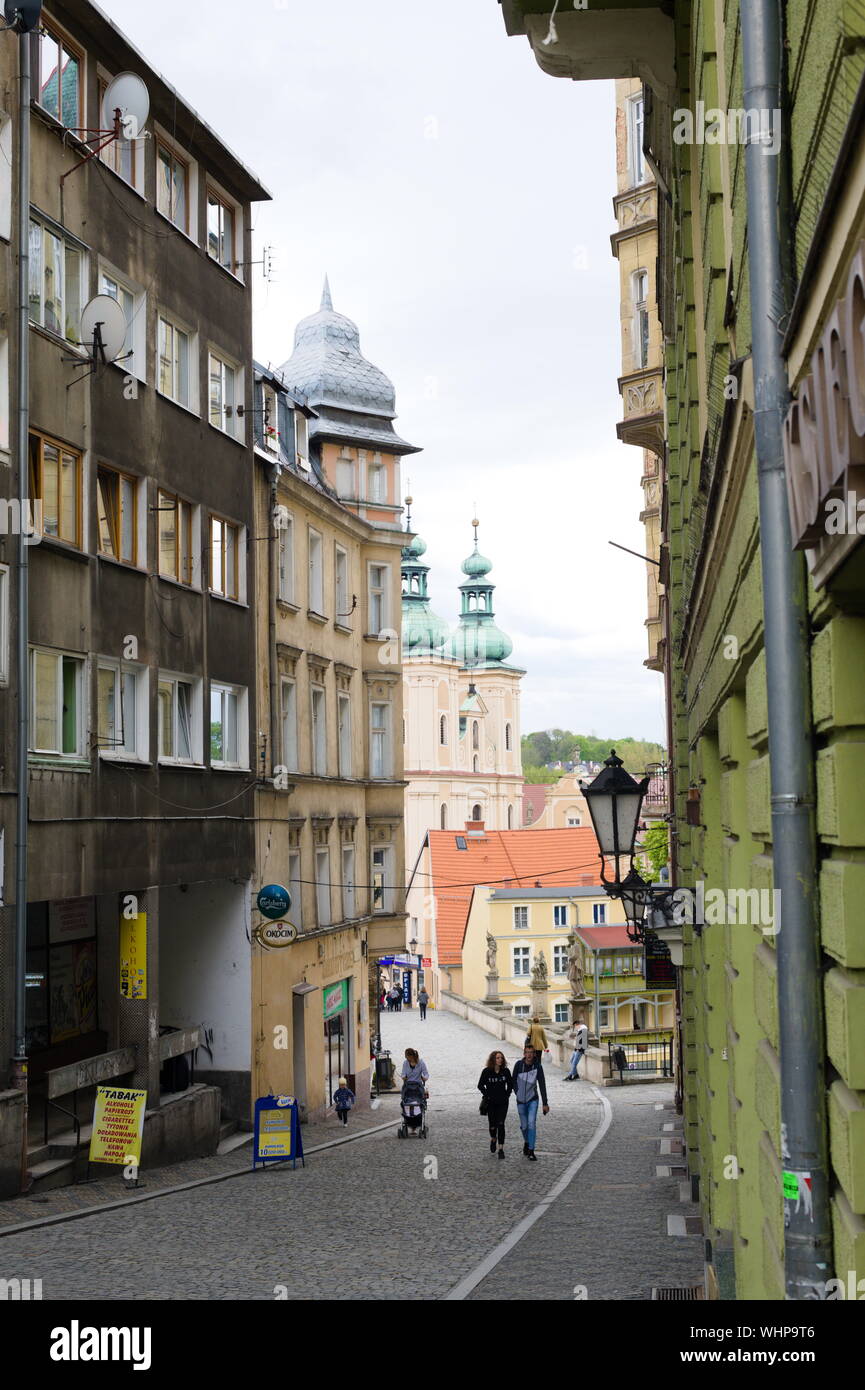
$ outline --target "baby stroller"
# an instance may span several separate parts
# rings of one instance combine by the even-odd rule
[[[401,1111],[403,1118],[402,1123],[397,1131],[397,1137],[406,1138],[410,1131],[417,1133],[419,1137],[425,1138],[428,1132],[425,1117],[427,1105],[423,1082],[406,1080],[403,1084],[401,1096]]]

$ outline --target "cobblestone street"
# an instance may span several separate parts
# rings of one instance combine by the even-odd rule
[[[702,1242],[698,1236],[668,1237],[665,1218],[678,1207],[678,1182],[655,1176],[661,1126],[673,1113],[657,1107],[672,1100],[671,1086],[658,1083],[606,1091],[604,1101],[588,1083],[563,1083],[561,1069],[547,1066],[550,1114],[540,1118],[536,1166],[524,1161],[515,1106],[510,1106],[505,1163],[490,1156],[486,1124],[478,1113],[477,1078],[495,1039],[448,1013],[431,1011],[425,1023],[412,1011],[382,1017],[383,1042],[399,1061],[407,1044],[419,1047],[431,1074],[427,1139],[398,1140],[393,1127],[309,1156],[306,1169],[271,1168],[60,1223],[0,1237],[3,1277],[42,1278],[44,1299],[359,1300],[462,1297],[572,1300],[579,1285],[590,1299],[649,1299],[653,1284],[699,1284],[702,1273]],[[611,1105],[611,1122],[593,1154],[500,1260],[498,1248],[537,1209],[605,1123]],[[388,1094],[370,1116],[352,1115],[349,1129],[371,1128],[397,1116],[398,1097]],[[346,1134],[333,1116],[316,1129],[316,1142]],[[44,1210],[16,1201],[16,1220],[44,1215]],[[250,1147],[231,1155],[236,1169],[252,1159]],[[189,1177],[206,1176],[209,1160],[203,1160]],[[224,1172],[226,1159],[214,1159],[212,1173]]]

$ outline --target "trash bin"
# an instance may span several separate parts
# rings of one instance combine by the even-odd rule
[[[393,1085],[394,1066],[389,1051],[384,1051],[376,1054],[375,1064],[377,1084],[382,1089],[390,1089]]]

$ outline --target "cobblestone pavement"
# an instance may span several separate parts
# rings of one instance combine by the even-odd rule
[[[423,1024],[412,1011],[382,1017],[383,1041],[397,1059],[408,1045],[418,1046],[431,1072],[427,1138],[399,1140],[391,1128],[310,1156],[305,1170],[275,1167],[55,1225],[0,1237],[0,1277],[42,1278],[44,1299],[169,1300],[314,1300],[440,1299],[467,1276],[536,1206],[596,1132],[604,1110],[591,1086],[563,1082],[559,1068],[547,1067],[551,1114],[540,1119],[537,1165],[524,1161],[515,1108],[510,1109],[505,1163],[490,1156],[486,1124],[478,1114],[477,1078],[495,1039],[453,1015],[432,1010]],[[654,1177],[661,1121],[670,1115],[653,1107],[671,1096],[668,1085],[607,1092],[614,1104],[613,1125],[588,1163],[528,1234],[476,1288],[471,1298],[573,1298],[574,1284],[586,1284],[588,1298],[648,1298],[652,1283],[698,1283],[700,1279],[700,1238],[663,1236],[666,1213],[676,1210],[677,1183]],[[236,1155],[175,1166],[181,1181],[250,1161]],[[398,1114],[398,1098],[388,1094],[371,1116],[352,1115],[348,1129],[372,1127]],[[304,1130],[304,1140],[340,1137],[346,1133],[334,1118]],[[46,1215],[46,1208],[28,1204],[27,1216]]]

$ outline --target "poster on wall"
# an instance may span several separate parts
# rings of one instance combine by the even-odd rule
[[[143,1000],[147,998],[146,954],[147,936],[147,913],[140,913],[130,918],[120,917],[120,992],[123,998],[133,1000]]]
[[[52,946],[66,942],[95,936],[95,899],[91,897],[61,900],[48,904],[49,942]]]
[[[96,960],[96,940],[87,940],[49,948],[50,1022],[50,1040],[52,1044],[92,1031],[97,1027]]]
[[[323,992],[323,1016],[325,1021],[348,1007],[348,980],[342,980],[333,985],[325,986]]]

